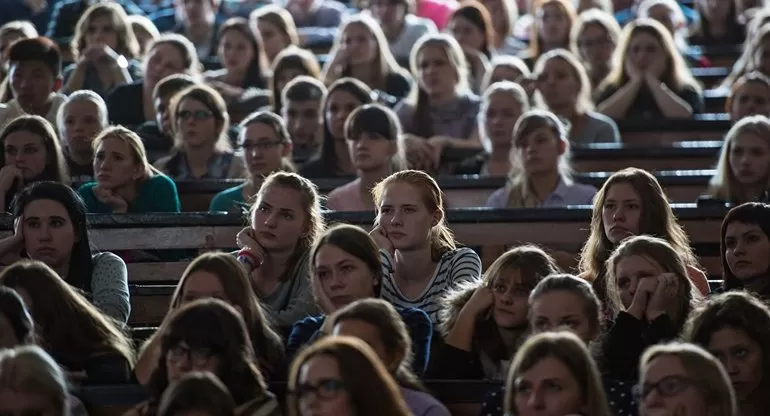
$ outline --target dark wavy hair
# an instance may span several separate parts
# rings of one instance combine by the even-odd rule
[[[241,405],[258,396],[266,394],[267,387],[258,367],[253,347],[243,320],[235,308],[218,299],[201,299],[182,306],[173,313],[161,336],[161,352],[158,364],[150,378],[147,388],[150,396],[149,404],[151,409],[156,409],[163,394],[169,385],[166,360],[169,350],[184,341],[192,348],[210,348],[220,359],[220,365],[215,374],[229,390],[236,404]]]

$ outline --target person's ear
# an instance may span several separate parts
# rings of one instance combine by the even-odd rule
[[[52,92],[56,92],[60,91],[63,86],[63,79],[61,76],[57,76],[55,80],[53,90]]]
[[[557,146],[558,150],[558,154],[561,156],[562,155],[566,152],[567,148],[567,141],[568,139],[564,138],[566,139],[559,139],[558,142]]]
[[[293,144],[290,140],[289,142],[285,143],[282,151],[281,156],[285,158],[291,158],[293,150]]]
[[[441,221],[443,219],[443,215],[442,210],[438,209],[434,211],[433,216],[432,226],[434,227],[438,225]]]

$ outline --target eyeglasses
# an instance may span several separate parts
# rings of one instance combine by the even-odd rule
[[[192,348],[180,345],[178,345],[169,349],[167,357],[173,362],[178,362],[184,359],[188,360],[195,365],[199,365],[202,366],[207,364],[208,362],[215,354],[214,350],[212,348],[204,347],[200,347]]]
[[[281,140],[263,140],[259,141],[245,141],[242,145],[243,149],[249,151],[247,150],[257,149],[261,151],[267,150],[275,147],[285,143]]]
[[[177,113],[177,118],[181,120],[185,120],[191,118],[197,121],[202,121],[207,119],[213,116],[212,112],[204,110],[198,110],[194,111],[184,110]]]
[[[321,379],[318,383],[314,384],[306,383],[298,383],[297,387],[290,393],[297,398],[302,399],[311,393],[315,394],[318,398],[326,400],[333,398],[340,392],[345,389],[345,385],[343,381],[334,379]]]
[[[662,378],[656,383],[646,383],[639,385],[635,385],[632,389],[633,396],[638,402],[644,400],[653,390],[657,390],[660,395],[664,397],[672,397],[684,391],[695,383],[693,380],[686,377],[673,375]]]

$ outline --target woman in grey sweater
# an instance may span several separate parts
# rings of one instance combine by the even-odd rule
[[[122,259],[110,252],[92,253],[89,243],[86,221],[86,209],[83,201],[73,189],[61,183],[44,181],[34,183],[21,191],[13,201],[11,208],[14,219],[14,234],[0,241],[0,258],[5,265],[24,257],[41,261],[53,269],[70,285],[82,291],[93,304],[107,315],[122,323],[126,323],[130,313],[130,307],[126,265]]]

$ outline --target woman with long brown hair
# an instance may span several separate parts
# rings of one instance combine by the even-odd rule
[[[155,369],[150,377],[147,387],[150,398],[133,409],[126,415],[156,415],[163,394],[172,383],[179,380],[186,374],[192,371],[207,371],[217,376],[228,389],[238,409],[235,413],[240,416],[277,416],[281,414],[280,408],[274,396],[267,391],[267,386],[259,370],[254,350],[241,314],[233,307],[218,299],[199,299],[183,306],[173,312],[160,335],[160,352]]]
[[[236,308],[242,316],[252,344],[255,348],[257,362],[261,373],[269,380],[283,373],[284,357],[282,338],[272,329],[268,319],[252,289],[246,272],[234,257],[225,253],[206,253],[196,258],[187,268],[180,278],[170,304],[167,314],[160,327],[145,344],[140,351],[135,373],[139,382],[146,384],[160,357],[161,336],[175,310],[186,304],[202,298],[216,298],[221,299]]]
[[[135,358],[131,342],[116,322],[101,313],[79,293],[60,278],[52,269],[41,262],[22,260],[4,269],[0,276],[0,285],[15,289],[24,300],[36,324],[38,343],[61,365],[76,378],[80,378],[90,383],[124,383],[129,381]]]
[[[288,389],[287,412],[289,416],[351,416],[356,415],[379,416],[407,416],[412,414],[406,404],[397,384],[370,346],[357,338],[337,336],[322,339],[303,350],[293,363],[290,372]]]
[[[687,274],[703,296],[709,293],[708,282],[690,245],[689,238],[677,220],[662,188],[655,177],[646,171],[635,168],[628,168],[615,173],[607,180],[594,198],[590,234],[581,252],[579,266],[580,276],[592,283],[611,320],[618,311],[615,304],[608,303],[606,288],[608,284],[607,277],[606,261],[616,246],[627,237],[634,235],[650,235],[663,239],[672,246],[683,260],[687,268]]]

